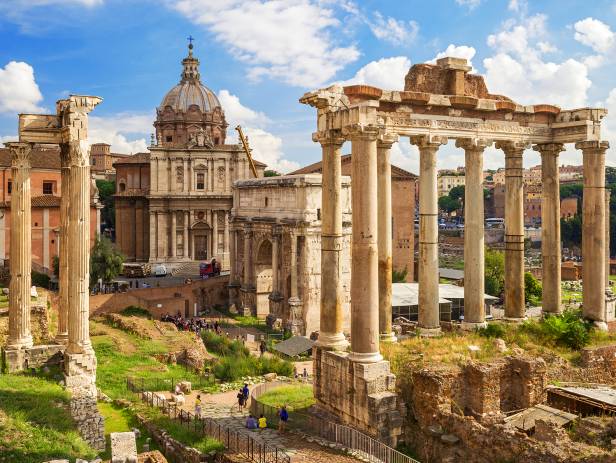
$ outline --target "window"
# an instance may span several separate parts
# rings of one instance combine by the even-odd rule
[[[172,136],[166,136],[166,142],[172,142]]]
[[[205,174],[203,173],[197,173],[196,189],[199,190],[203,190],[205,186]]]
[[[7,190],[8,194],[11,194],[12,190],[12,181],[8,181]]]
[[[265,207],[268,207],[268,197],[265,197]]]
[[[53,193],[54,186],[53,182],[45,181],[43,183],[43,194],[46,195],[52,195]]]
[[[92,165],[96,165],[96,158],[92,158]]]

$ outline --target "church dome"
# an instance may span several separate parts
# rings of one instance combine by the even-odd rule
[[[212,112],[217,108],[221,108],[220,102],[214,92],[197,80],[189,79],[179,83],[168,92],[163,99],[160,105],[161,110],[169,106],[175,111],[179,111],[186,112],[190,106],[195,105],[203,112]]]

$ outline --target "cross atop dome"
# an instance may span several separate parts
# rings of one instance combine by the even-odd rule
[[[193,56],[193,44],[194,38],[190,35],[186,38],[189,42],[188,49],[188,56],[182,61],[183,67],[182,78],[182,82],[191,80],[200,81],[199,60]]]

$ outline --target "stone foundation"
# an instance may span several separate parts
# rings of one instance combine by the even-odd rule
[[[339,420],[360,430],[391,446],[396,446],[397,439],[401,432],[402,416],[400,412],[401,404],[395,391],[396,377],[390,371],[389,362],[361,363],[349,361],[347,353],[335,352],[315,348],[313,352],[315,377],[314,392],[318,407],[327,413],[337,416]]]
[[[3,364],[6,372],[11,373],[22,371],[31,368],[40,368],[45,366],[49,366],[63,364],[65,345],[37,345],[32,347],[23,349],[18,349],[4,348],[2,352],[3,356]]]

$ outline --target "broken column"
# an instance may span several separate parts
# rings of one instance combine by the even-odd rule
[[[416,136],[411,138],[411,143],[417,145],[420,153],[419,202],[419,213],[420,217],[419,232],[419,327],[421,335],[428,336],[440,333],[439,292],[438,245],[438,205],[436,155],[439,147],[447,142],[446,137],[434,136]]]
[[[583,264],[583,313],[586,318],[593,320],[596,327],[602,330],[607,330],[605,289],[606,285],[605,266],[606,247],[605,236],[606,217],[605,190],[605,152],[609,147],[609,143],[604,141],[587,141],[576,143],[576,149],[581,149],[583,153],[583,219],[582,242]]]

